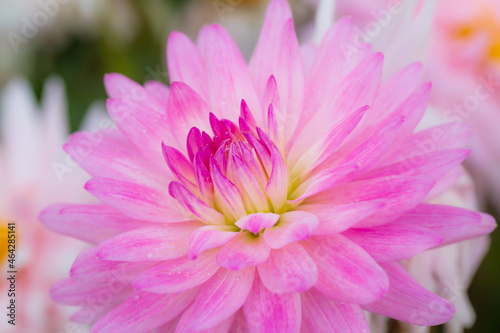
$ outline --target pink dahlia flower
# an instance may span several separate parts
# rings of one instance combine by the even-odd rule
[[[296,38],[291,13],[286,0],[274,0],[270,3],[258,44],[248,67],[229,35],[217,25],[205,26],[199,34],[197,46],[177,31],[170,36],[167,49],[168,68],[172,82],[170,89],[154,81],[141,86],[116,73],[104,78],[109,96],[108,111],[120,130],[94,134],[102,138],[99,145],[86,146],[87,133],[74,134],[64,148],[72,155],[86,149],[88,155],[78,163],[94,177],[84,187],[103,202],[99,205],[54,205],[39,215],[43,223],[54,230],[96,244],[76,258],[69,277],[52,288],[52,298],[62,303],[81,307],[72,320],[92,324],[92,332],[196,332],[322,332],[369,331],[363,309],[417,325],[437,325],[452,319],[454,305],[420,286],[398,261],[414,257],[422,251],[490,232],[496,224],[490,216],[465,209],[427,203],[447,189],[454,178],[449,175],[469,153],[462,147],[464,133],[446,125],[413,133],[427,105],[431,84],[419,84],[420,65],[411,65],[382,82],[383,56],[366,45],[354,56],[346,57],[344,46],[354,43],[355,31],[351,19],[342,19],[330,28],[319,45],[308,44],[301,49]]]

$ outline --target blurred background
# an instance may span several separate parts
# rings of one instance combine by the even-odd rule
[[[264,16],[267,0],[99,0],[0,0],[0,92],[12,79],[23,77],[27,79],[33,90],[37,100],[41,101],[45,84],[49,78],[56,76],[62,79],[65,87],[69,132],[79,130],[87,111],[97,101],[106,101],[106,95],[103,84],[104,73],[119,72],[141,83],[151,80],[169,82],[165,61],[165,47],[168,34],[173,30],[180,30],[195,40],[198,29],[205,24],[218,23],[224,26],[234,38],[247,59],[251,56],[251,51],[256,42]],[[480,266],[469,290],[470,299],[476,311],[477,319],[475,326],[466,332],[500,332],[500,233],[497,229],[492,235],[491,249]],[[311,0],[291,0],[296,26],[302,40],[310,37],[318,1]],[[487,194],[481,203],[486,211],[500,219],[499,208]],[[443,330],[437,327],[436,332]],[[346,13],[351,14],[348,7]]]

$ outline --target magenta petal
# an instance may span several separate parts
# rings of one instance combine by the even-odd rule
[[[302,314],[302,319],[301,332],[309,333],[324,332],[336,332],[340,333],[349,332],[353,333],[360,332],[370,332],[368,323],[363,312],[359,306],[351,304],[335,301],[331,299],[314,289],[312,289],[301,294]]]
[[[432,326],[442,324],[450,320],[453,316],[455,311],[453,304],[430,292],[425,289],[398,263],[383,263],[382,266],[388,274],[390,286],[389,290],[381,299],[373,303],[362,305],[363,309],[375,313],[389,317],[412,324],[422,326]]]
[[[304,243],[305,247],[317,265],[319,274],[315,288],[330,298],[347,303],[362,304],[369,303],[379,299],[387,292],[389,282],[386,274],[382,268],[360,247],[345,237],[338,235],[332,235],[325,237],[315,237]]]
[[[223,245],[217,254],[217,263],[221,266],[233,270],[240,270],[242,267],[258,265],[268,259],[271,250],[261,235],[256,236],[249,232],[243,231]]]
[[[179,322],[177,332],[181,326],[183,332],[195,331],[212,328],[231,316],[243,305],[251,289],[253,283],[255,272],[255,267],[247,267],[237,271],[233,271],[225,269],[219,269],[213,277],[200,287],[197,298],[191,306],[184,313]]]
[[[208,224],[225,225],[225,216],[215,210],[199,199],[181,184],[177,182],[171,182],[169,187],[169,191],[172,196],[188,211],[197,217],[204,222]]]
[[[247,299],[243,306],[244,315],[251,332],[261,332],[276,333],[285,332],[296,333],[300,332],[301,314],[301,305],[299,293],[288,293],[278,294],[271,292],[265,288],[259,278],[255,278],[253,286]]]
[[[92,333],[118,332],[146,332],[158,327],[170,321],[180,314],[194,299],[196,295],[196,290],[191,290],[187,292],[176,294],[164,295],[141,291],[136,292],[112,311],[97,322],[92,328]]]
[[[197,258],[200,254],[207,250],[219,247],[223,245],[233,238],[239,233],[236,227],[227,225],[225,226],[206,226],[198,228],[191,233],[189,240],[189,244],[188,257],[193,260]]]
[[[216,250],[207,251],[202,254],[195,260],[191,260],[185,256],[172,260],[159,263],[139,274],[133,282],[133,286],[137,289],[158,293],[174,293],[186,291],[200,285],[209,279],[212,275],[216,273],[219,268],[216,262],[215,257]]]
[[[223,175],[217,166],[215,160],[211,157],[210,164],[210,170],[214,184],[216,193],[216,200],[219,199],[220,205],[223,205],[222,210],[226,210],[229,214],[237,220],[238,219],[246,215],[245,209],[239,189],[229,180]]]
[[[428,249],[436,246],[442,243],[444,239],[440,235],[425,228],[415,225],[403,225],[399,223],[390,223],[385,225],[372,228],[360,229],[350,229],[343,233],[342,235],[348,238],[356,243],[369,253],[372,258],[379,262],[396,261],[411,258]]]
[[[235,225],[243,230],[247,230],[255,234],[257,234],[262,230],[266,228],[272,228],[280,218],[280,215],[272,213],[254,213],[245,216],[236,221]]]
[[[280,152],[276,146],[271,142],[269,142],[267,147],[271,152],[271,157],[272,169],[269,180],[266,186],[266,193],[271,201],[272,204],[275,211],[279,211],[286,203],[288,193],[287,192],[290,177],[287,165]],[[263,132],[259,132],[261,133],[270,141],[269,139]]]
[[[306,240],[311,236],[318,225],[318,219],[315,215],[308,212],[300,211],[291,211],[282,214],[278,223],[274,227],[266,229],[263,234],[266,242],[272,249],[279,249],[284,247],[293,242]]]
[[[181,152],[174,148],[166,145],[162,142],[162,147],[163,155],[173,175],[192,192],[197,193],[198,190],[195,184],[196,182],[194,173],[194,169],[192,164]]]
[[[424,203],[400,217],[397,221],[398,224],[413,225],[417,225],[432,230],[444,238],[443,244],[447,244],[452,243],[466,239],[476,237],[472,232],[481,224],[481,215],[473,211],[467,209],[443,205],[426,204]]]
[[[107,178],[96,177],[88,181],[85,185],[86,190],[106,204],[133,218],[153,222],[167,223],[174,222],[179,222],[191,220],[186,214],[182,214],[176,201],[164,192],[136,184]]]
[[[273,293],[301,292],[305,291],[312,287],[317,281],[318,275],[317,266],[304,248],[298,243],[293,243],[282,249],[278,250],[272,250],[269,259],[258,266],[258,271],[263,284]]]
[[[189,223],[182,223],[161,225],[138,229],[120,234],[102,243],[99,247],[98,255],[101,259],[117,261],[126,261],[137,262],[166,260],[176,258],[187,254],[188,248],[188,240],[191,232],[202,225],[197,220]]]
[[[119,233],[151,225],[149,223],[132,219],[105,205],[85,205],[57,204],[48,207],[40,213],[39,220],[47,227],[52,230],[61,234],[66,235],[92,243],[97,244]]]

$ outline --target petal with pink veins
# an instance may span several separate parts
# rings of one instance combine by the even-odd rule
[[[207,250],[219,247],[225,244],[234,237],[240,233],[237,228],[233,226],[225,225],[220,226],[205,226],[197,229],[192,232],[189,238],[189,242],[188,257],[193,260],[197,258],[200,254]]]
[[[255,117],[258,124],[263,124],[261,108],[247,65],[237,46],[226,31],[218,25],[214,24],[203,27],[200,31],[198,37],[198,42],[199,48],[206,61],[207,77],[207,81],[211,98],[211,108],[217,116],[228,119],[236,118],[240,105],[242,99],[244,99]]]
[[[352,304],[336,301],[331,299],[314,289],[312,289],[301,294],[302,314],[302,319],[301,332],[308,333],[324,332],[347,333],[369,332],[370,330],[365,315],[359,306]]]
[[[192,260],[185,256],[172,260],[159,263],[139,274],[132,283],[135,288],[139,290],[143,290],[161,294],[168,293],[174,293],[186,291],[202,284],[215,274],[219,268],[215,259],[216,250],[211,250],[205,252],[199,256],[196,260]]]
[[[372,228],[358,229],[350,229],[341,234],[353,241],[364,249],[374,259],[378,262],[398,261],[411,258],[426,250],[439,245],[443,242],[443,237],[436,233],[428,229],[415,225],[402,225],[396,222]]]
[[[230,240],[220,248],[217,254],[217,263],[221,266],[233,270],[239,270],[243,267],[257,265],[267,260],[270,254],[271,249],[264,239],[262,235],[255,235],[250,232],[243,231]]]
[[[174,198],[189,212],[204,222],[208,224],[221,225],[225,225],[225,218],[222,214],[215,210],[199,199],[194,195],[185,187],[181,183],[175,182],[171,182],[169,187],[169,191],[170,195]]]
[[[169,36],[167,44],[167,61],[168,71],[170,78],[170,82],[180,81],[184,83],[193,89],[207,101],[209,96],[207,81],[207,75],[205,66],[205,62],[195,44],[185,35],[174,30]]]
[[[387,291],[389,286],[389,282],[385,271],[359,246],[345,237],[340,235],[331,235],[326,237],[315,237],[304,243],[304,246],[311,256],[318,267],[318,281],[314,287],[327,296],[335,300],[355,304],[363,304],[372,302],[381,298]]]
[[[467,209],[443,205],[439,205],[423,203],[419,205],[396,220],[397,224],[412,225],[417,225],[431,230],[444,237],[443,245],[458,242],[467,239],[475,237],[474,231],[480,224],[482,219],[479,213]]]
[[[187,85],[181,82],[172,82],[171,89],[167,104],[167,114],[169,121],[170,129],[174,138],[176,139],[178,146],[183,147],[185,144],[189,130],[193,127],[197,128],[201,131],[208,131],[210,128],[208,118],[210,111],[209,107],[197,92]]]
[[[192,220],[187,214],[182,214],[178,202],[165,193],[158,190],[137,184],[101,177],[91,178],[83,187],[90,193],[106,204],[133,218],[150,222],[168,223]]]
[[[301,302],[299,293],[287,293],[277,294],[272,292],[265,288],[259,278],[255,278],[252,289],[246,301],[243,306],[243,310],[250,332],[266,332],[270,333],[289,332],[300,332],[301,314]]]
[[[303,292],[309,289],[317,282],[318,276],[317,266],[304,248],[298,243],[293,243],[279,250],[272,250],[269,259],[258,266],[259,275],[265,287],[274,293]]]
[[[118,332],[144,332],[149,331],[166,323],[178,316],[193,301],[196,296],[196,289],[181,293],[165,295],[152,293],[143,291],[137,291],[126,300],[92,326],[92,333]]]
[[[40,213],[39,218],[42,223],[50,229],[61,234],[66,235],[92,243],[97,244],[117,234],[150,225],[149,223],[133,219],[106,205],[85,205],[57,204],[48,207]]]
[[[197,221],[186,223],[167,224],[137,229],[117,235],[103,242],[99,246],[98,257],[104,260],[123,261],[137,262],[166,260],[180,257],[186,255],[188,250],[188,242],[190,233],[197,228],[201,227],[203,224]]]
[[[235,271],[221,269],[204,284],[200,288],[197,296],[194,302],[183,314],[178,324],[176,332],[189,332],[212,328],[231,316],[241,307],[247,298],[252,286],[255,274],[255,267],[248,267]]]
[[[319,226],[313,231],[313,235],[324,235],[337,234],[350,228],[385,206],[385,202],[382,200],[372,200],[374,201],[369,201],[347,204],[332,205],[330,204],[311,204],[301,205],[300,209],[314,214],[319,220]]]
[[[455,312],[454,305],[423,288],[398,262],[380,264],[388,274],[390,286],[389,291],[379,300],[369,304],[365,304],[361,307],[368,311],[412,324],[422,326],[431,326],[443,324],[451,319]]]

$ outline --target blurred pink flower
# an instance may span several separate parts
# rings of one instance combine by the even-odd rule
[[[468,1],[453,1],[443,0],[437,4],[430,51],[433,56],[429,58],[428,76],[435,84],[436,89],[432,97],[432,103],[443,115],[443,120],[458,124],[465,123],[470,125],[474,134],[472,142],[472,153],[467,165],[479,188],[482,201],[486,200],[485,194],[493,195],[496,205],[500,208],[500,175],[498,171],[500,167],[500,135],[498,129],[500,122],[500,3],[494,0]]]
[[[268,8],[260,38],[248,67],[228,33],[217,25],[205,26],[199,34],[197,46],[181,33],[171,33],[166,55],[172,83],[170,89],[157,82],[148,82],[144,87],[116,73],[106,76],[105,83],[109,96],[108,111],[120,130],[99,134],[103,141],[78,163],[94,177],[84,187],[103,203],[99,205],[54,204],[39,216],[47,227],[97,245],[81,253],[71,267],[70,278],[58,282],[51,291],[55,301],[82,307],[72,320],[93,324],[93,332],[138,331],[241,331],[292,332],[369,331],[362,309],[414,324],[430,326],[443,323],[453,318],[454,305],[421,287],[398,262],[435,247],[489,233],[496,225],[490,216],[461,208],[427,203],[447,190],[454,179],[446,176],[466,158],[468,151],[462,148],[464,132],[445,125],[413,133],[426,108],[431,84],[420,84],[421,65],[409,65],[387,80],[382,80],[383,56],[366,44],[347,58],[344,46],[353,44],[356,34],[352,20],[343,18],[330,28],[319,46],[309,43],[300,50],[287,1],[273,0]],[[70,155],[80,150],[88,133],[73,134],[65,147]]]
[[[64,161],[64,152],[60,146],[67,138],[66,114],[64,88],[59,79],[51,79],[46,83],[40,110],[36,104],[36,100],[27,82],[21,79],[17,79],[10,82],[2,93],[1,116],[0,177],[1,181],[0,192],[0,264],[3,278],[0,283],[0,303],[4,310],[9,303],[8,290],[10,286],[4,278],[8,269],[7,254],[7,222],[16,222],[16,245],[14,267],[18,271],[16,283],[16,326],[9,325],[4,317],[0,322],[0,332],[51,332],[62,329],[69,320],[68,310],[52,301],[47,292],[51,285],[65,276],[76,255],[87,246],[82,242],[61,237],[43,227],[38,221],[38,215],[42,208],[61,200],[79,201],[88,200],[95,200],[79,189],[89,177],[77,166],[61,179],[54,170],[52,164],[57,161]]]

